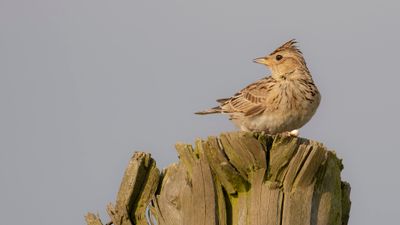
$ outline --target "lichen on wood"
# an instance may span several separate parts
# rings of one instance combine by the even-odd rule
[[[181,143],[176,144],[179,160],[160,172],[149,154],[136,152],[128,165],[118,194],[115,206],[110,204],[107,209],[113,224],[118,225],[152,224],[165,225],[274,225],[278,224],[283,225],[346,225],[348,220],[350,209],[350,184],[341,181],[340,173],[343,168],[341,162],[333,152],[329,151],[320,143],[301,138],[278,135],[271,136],[257,133],[238,132],[222,133],[219,137],[210,137],[205,140],[197,140],[193,146]],[[89,213],[86,217],[87,225],[98,225],[102,224],[98,216]]]

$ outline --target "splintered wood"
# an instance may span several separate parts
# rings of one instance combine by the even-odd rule
[[[197,140],[195,146],[179,143],[175,145],[180,161],[159,172],[150,154],[136,152],[128,165],[118,193],[115,205],[109,203],[107,211],[112,221],[107,224],[122,225],[150,224],[165,225],[346,225],[349,219],[350,205],[350,184],[341,181],[340,173],[343,167],[340,161],[333,152],[329,151],[320,143],[300,138],[278,135],[273,136],[241,132],[222,133],[219,137],[210,137],[206,140]],[[98,215],[90,213],[86,216],[87,225],[103,225]]]

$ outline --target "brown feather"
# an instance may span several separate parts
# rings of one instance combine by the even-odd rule
[[[224,98],[220,99],[215,100],[219,103],[223,103],[231,99],[229,98]]]
[[[222,113],[222,110],[220,106],[215,106],[217,107],[214,107],[210,109],[204,111],[196,112],[195,113],[195,114],[200,115],[205,115],[209,114]]]
[[[245,112],[244,116],[255,116],[260,114],[264,112],[265,111],[265,107],[262,106],[262,105],[258,105],[254,107],[249,109],[247,112]]]

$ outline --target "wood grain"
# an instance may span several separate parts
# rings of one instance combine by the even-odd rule
[[[343,166],[333,151],[329,151],[320,143],[301,138],[278,135],[271,136],[257,133],[237,132],[228,132],[218,136],[196,141],[194,146],[182,143],[176,144],[179,161],[160,172],[150,154],[136,152],[130,161],[120,186],[115,205],[109,203],[107,210],[113,224],[118,225],[154,224],[163,225],[320,225],[346,225],[350,215],[350,184],[342,181],[340,175]],[[90,213],[85,217],[88,225],[103,225],[98,216]]]

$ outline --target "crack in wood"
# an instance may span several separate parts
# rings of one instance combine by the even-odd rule
[[[277,135],[273,136],[240,132],[223,133],[219,138],[215,137],[196,141],[195,148],[186,144],[177,144],[176,147],[180,161],[170,166],[161,172],[155,167],[155,162],[148,153],[135,152],[125,173],[117,198],[115,208],[111,203],[106,209],[115,225],[245,225],[347,225],[350,209],[350,184],[341,181],[340,174],[342,164],[335,154],[329,151],[321,144],[307,139]],[[85,218],[88,225],[103,225],[98,215],[88,213]]]

